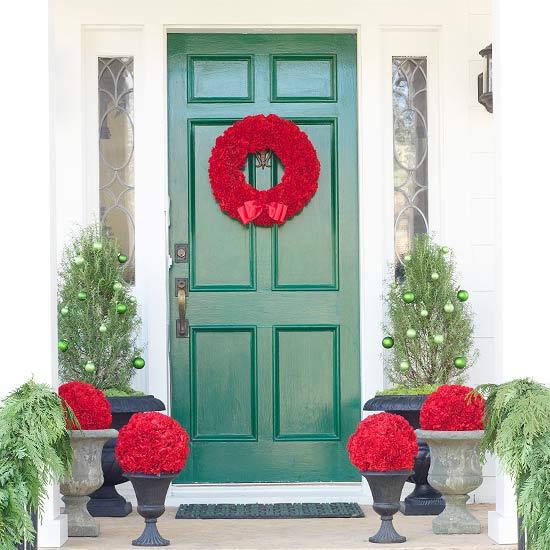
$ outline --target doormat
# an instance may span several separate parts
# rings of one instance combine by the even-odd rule
[[[268,519],[309,518],[363,518],[364,514],[358,503],[287,503],[265,504],[181,504],[176,514],[176,519]]]

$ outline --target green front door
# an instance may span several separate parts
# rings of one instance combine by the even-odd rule
[[[191,434],[191,455],[178,482],[209,483],[232,482],[319,482],[360,480],[358,473],[350,466],[345,444],[360,418],[358,211],[356,80],[356,40],[354,35],[236,34],[169,34],[168,39],[168,81],[170,248],[174,262],[170,271],[170,343],[172,414]],[[212,195],[208,175],[208,161],[217,136],[238,119],[258,113],[273,113],[296,122],[315,146],[321,167],[318,191],[302,212],[279,227],[246,226],[224,214]],[[248,181],[259,189],[274,185],[280,180],[283,168],[276,158],[271,169],[255,168],[252,155],[244,170]],[[188,280],[187,314],[189,337],[176,337],[178,314],[177,279]],[[188,245],[188,250],[176,252],[177,245]]]

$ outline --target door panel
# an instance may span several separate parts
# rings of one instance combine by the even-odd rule
[[[176,338],[177,302],[171,300],[171,328],[172,414],[191,434],[191,453],[179,483],[359,481],[359,476],[349,463],[345,444],[360,417],[356,95],[356,41],[352,35],[170,34],[168,40],[170,246],[189,242],[188,263],[173,263],[169,280],[174,291],[176,278],[189,278],[188,314],[189,338]],[[256,113],[275,113],[298,124],[315,146],[321,165],[318,191],[303,211],[280,227],[245,226],[223,213],[213,198],[208,177],[208,160],[217,137],[236,120]],[[285,168],[274,157],[271,169],[256,168],[252,154],[243,168],[248,182],[260,190],[278,184]]]

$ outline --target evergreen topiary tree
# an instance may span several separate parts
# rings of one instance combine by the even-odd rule
[[[131,295],[130,288],[123,280],[124,265],[128,258],[120,252],[116,241],[107,239],[98,224],[81,229],[65,249],[59,273],[58,302],[59,359],[60,377],[63,382],[76,380],[89,383],[111,395],[131,394],[130,382],[136,368],[143,368],[145,362],[140,356],[142,350],[136,344],[137,332],[141,323],[137,310],[136,298]]]
[[[392,383],[408,388],[419,389],[418,393],[428,393],[441,384],[464,382],[464,371],[475,362],[478,353],[473,348],[473,316],[468,303],[468,292],[459,288],[456,281],[454,257],[448,247],[441,247],[434,243],[429,235],[422,234],[415,237],[412,251],[403,258],[404,267],[401,279],[390,283],[385,299],[388,311],[388,321],[383,326],[386,336],[382,342],[383,347],[392,351],[384,355],[386,375]]]

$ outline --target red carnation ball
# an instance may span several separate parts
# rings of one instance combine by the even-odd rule
[[[350,436],[347,446],[352,464],[362,471],[392,471],[413,469],[414,459],[418,452],[418,445],[414,430],[404,418],[398,415],[383,412],[378,414],[372,415],[359,422],[356,432]]]
[[[103,392],[90,384],[76,381],[63,384],[59,387],[58,392],[61,397],[64,401],[72,410],[77,419],[82,430],[93,430],[106,429],[110,427],[112,420],[111,406]],[[67,428],[74,430],[79,429],[66,416]]]
[[[115,450],[116,456],[124,472],[151,474],[170,473],[178,472],[184,468],[189,452],[189,436],[177,421],[170,417],[157,412],[134,413],[127,425],[120,430]]]
[[[480,430],[484,429],[483,419],[485,399],[480,395],[473,392],[473,388],[460,385],[441,385],[437,391],[428,396],[422,407],[420,415],[420,425],[422,430],[451,431],[461,431]]]

